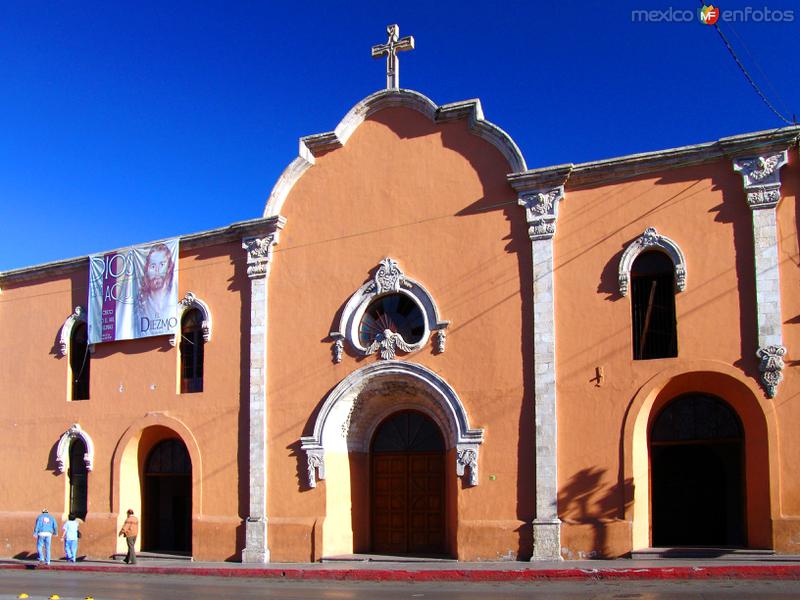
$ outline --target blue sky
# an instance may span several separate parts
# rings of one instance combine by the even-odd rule
[[[296,155],[299,136],[332,130],[354,103],[385,85],[385,61],[370,58],[370,46],[385,41],[385,25],[398,22],[401,35],[414,35],[417,49],[401,54],[401,86],[422,92],[438,104],[480,97],[486,118],[507,131],[520,147],[530,168],[598,159],[713,140],[723,136],[784,126],[748,85],[714,29],[698,22],[635,22],[632,10],[698,10],[698,2],[486,2],[458,1],[393,3],[212,1],[106,2],[10,0],[0,3],[0,268],[7,270],[208,229],[259,216],[278,175]],[[721,26],[750,72],[780,111],[800,114],[800,71],[797,48],[800,7],[788,1],[763,0],[758,2],[726,2],[721,9],[794,10],[794,22],[722,22]]]

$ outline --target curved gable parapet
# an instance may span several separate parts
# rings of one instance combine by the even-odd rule
[[[295,184],[309,167],[315,164],[316,157],[345,145],[352,134],[368,117],[382,110],[390,108],[407,108],[415,110],[436,123],[467,119],[470,130],[497,148],[510,165],[512,173],[527,170],[524,158],[518,146],[506,132],[484,118],[480,101],[476,99],[439,106],[422,94],[412,90],[402,89],[398,90],[381,90],[363,99],[350,110],[333,131],[300,138],[298,156],[286,167],[273,188],[265,206],[264,217],[280,215],[284,201]]]
[[[648,227],[641,236],[632,242],[624,251],[620,261],[618,274],[619,290],[622,296],[626,296],[629,288],[631,269],[636,258],[646,250],[658,250],[667,255],[673,263],[675,272],[675,287],[677,291],[684,291],[686,287],[686,262],[684,254],[678,245],[671,239],[658,233],[654,227]]]

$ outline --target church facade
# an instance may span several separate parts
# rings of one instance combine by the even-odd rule
[[[0,486],[0,528],[6,557],[30,554],[33,521],[44,506],[62,519],[71,511],[83,518],[81,554],[104,557],[124,549],[117,533],[129,507],[142,518],[141,550],[185,553],[199,560],[302,562],[358,553],[450,556],[462,560],[542,560],[621,556],[648,547],[707,546],[795,551],[800,530],[799,479],[791,467],[800,448],[792,433],[800,384],[791,357],[798,346],[798,126],[738,136],[703,144],[594,162],[530,170],[512,137],[486,119],[477,100],[438,106],[423,94],[397,86],[395,50],[403,48],[396,34],[373,54],[388,54],[387,88],[358,102],[333,131],[301,139],[300,152],[276,183],[260,218],[178,238],[175,326],[169,335],[96,342],[89,332],[90,256],[0,273],[0,340],[3,438],[0,461],[6,473],[20,473]]]

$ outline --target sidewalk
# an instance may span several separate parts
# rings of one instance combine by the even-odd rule
[[[516,581],[616,579],[635,580],[734,579],[757,580],[800,580],[800,556],[774,556],[756,560],[684,559],[633,560],[629,559],[549,562],[477,562],[437,561],[411,562],[403,560],[360,561],[354,560],[318,563],[269,563],[261,565],[234,563],[214,563],[159,559],[143,559],[131,566],[109,559],[84,558],[76,564],[57,559],[48,566],[41,566],[34,560],[0,559],[0,569],[20,569],[201,576],[265,578],[303,580],[390,581],[473,581],[477,582]]]

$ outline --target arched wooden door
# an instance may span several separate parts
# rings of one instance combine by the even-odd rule
[[[160,442],[151,450],[145,463],[144,508],[142,516],[143,538],[143,549],[151,551],[184,552],[191,553],[191,538],[192,496],[191,491],[192,471],[191,461],[186,448],[180,439],[168,439]]]
[[[373,438],[371,449],[371,504],[372,552],[388,554],[445,554],[445,495],[444,466],[445,448],[441,432],[435,422],[421,412],[403,411],[390,416],[380,425]]]
[[[746,542],[745,518],[744,444],[742,426],[736,413],[723,400],[707,395],[693,394],[678,398],[669,403],[654,421],[650,435],[652,510],[652,545],[658,547],[691,546],[743,546]]]

